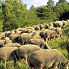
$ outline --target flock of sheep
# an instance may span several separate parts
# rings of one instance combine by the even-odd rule
[[[68,69],[68,64],[69,60],[65,58],[63,54],[61,53],[56,49],[51,49],[48,45],[47,43],[49,40],[59,38],[61,35],[62,37],[62,31],[61,27],[63,27],[69,24],[69,21],[54,21],[56,22],[52,22],[49,24],[43,24],[30,26],[28,27],[20,28],[10,31],[1,32],[0,35],[0,61],[3,61],[4,65],[3,63],[5,69],[7,69],[6,66],[6,62],[9,60],[14,60],[14,66],[16,66],[16,61],[18,60],[25,59],[26,63],[30,64],[29,65],[32,69],[36,69],[37,66],[40,69],[45,69],[43,68],[49,69],[51,67],[54,69],[58,69],[59,64],[63,64],[62,65],[64,69]],[[69,45],[69,44],[67,45],[68,47]],[[67,49],[68,51],[68,48]]]

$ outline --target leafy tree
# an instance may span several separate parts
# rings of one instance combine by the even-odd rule
[[[67,1],[65,0],[59,0],[59,3],[67,3]]]
[[[52,8],[54,4],[54,1],[52,0],[48,0],[48,2],[47,3],[50,8]]]
[[[22,4],[22,2],[17,0],[5,0],[5,1],[2,5],[3,12],[4,18],[4,30],[8,30],[15,29],[22,26],[22,23],[25,17],[27,9],[26,11],[26,5]]]
[[[1,10],[2,6],[1,5],[2,5],[2,1],[0,0],[0,31],[1,33],[3,30],[3,15]]]
[[[4,31],[3,30],[3,23],[0,19],[0,32]]]
[[[36,9],[33,4],[30,8],[30,10],[31,10],[35,11]]]
[[[3,30],[3,21],[2,17],[3,17],[1,10],[0,11],[0,32],[4,31]]]
[[[39,7],[36,9],[37,15],[39,18],[48,22],[56,20],[56,13],[52,11],[50,7],[42,6],[40,7]]]
[[[64,0],[59,0],[59,1],[54,8],[55,13],[56,12],[58,20],[64,20],[69,19],[68,15],[69,13],[69,4],[66,4],[68,3]]]
[[[40,20],[35,13],[35,12],[32,8],[29,10],[26,9],[27,5],[26,4],[22,4],[22,1],[20,0],[21,1],[15,0],[5,0],[5,1],[2,5],[3,12],[2,12],[4,16],[4,24],[3,22],[4,26],[4,32],[6,30],[10,30],[15,29],[19,27],[22,27],[26,25],[29,26],[30,25],[37,24],[38,22],[38,25],[40,21],[38,20]]]
[[[57,3],[55,7],[54,8],[54,13],[55,11],[58,19],[59,19],[60,15],[63,14],[64,10],[64,4],[60,3]]]
[[[63,14],[60,15],[60,20],[65,20],[69,19],[69,15],[68,17],[69,13],[69,4],[65,3],[64,6],[64,10]]]

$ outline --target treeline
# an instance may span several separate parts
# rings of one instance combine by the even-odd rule
[[[65,20],[69,19],[69,15],[68,17],[69,13],[69,2],[68,4],[66,0],[59,0],[59,1],[54,7],[54,1],[50,0],[48,0],[47,5],[38,7],[36,8],[33,6],[31,6],[31,8],[29,10],[25,8],[27,8],[27,5],[22,3],[22,1],[20,0],[8,0],[2,1],[0,0],[0,8],[3,10],[0,10],[0,32],[14,29],[21,27],[28,26],[36,24],[48,23],[53,21],[60,20]]]

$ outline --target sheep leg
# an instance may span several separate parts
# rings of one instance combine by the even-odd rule
[[[56,62],[55,63],[53,67],[53,69],[58,69],[58,64],[60,63]]]
[[[28,61],[27,63],[28,58],[27,60],[28,56],[26,55],[25,54],[26,62],[27,65]]]
[[[4,60],[4,65],[3,63],[4,69],[8,69],[6,67],[6,60]]]
[[[39,65],[39,69],[43,69],[43,67],[42,63],[40,67]]]
[[[14,68],[16,65],[16,58],[14,58]]]

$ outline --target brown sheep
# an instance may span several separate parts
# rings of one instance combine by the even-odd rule
[[[33,25],[33,27],[36,31],[41,29],[40,28],[38,25],[37,25]]]
[[[24,33],[18,36],[18,41],[19,43],[24,45],[25,44],[29,41],[29,39],[33,38],[32,37],[32,33]]]
[[[52,22],[48,25],[51,26],[53,27],[53,22]]]
[[[31,44],[38,45],[40,48],[51,49],[44,40],[40,39],[30,39],[27,43],[27,44]]]
[[[63,24],[63,26],[67,26],[68,25],[68,21],[66,21],[62,20]]]
[[[6,61],[11,60],[13,59],[15,61],[15,56],[14,53],[13,54],[11,54],[14,51],[18,49],[17,47],[2,47],[2,48],[0,48],[0,60],[2,60],[4,62],[4,67],[5,69],[8,69],[6,68]],[[15,63],[15,62],[14,62]],[[15,65],[15,64],[14,65]]]
[[[25,29],[24,27],[21,33],[21,34],[24,33],[32,33],[35,29],[32,27],[26,27]]]
[[[33,52],[41,49],[38,45],[26,44],[28,45],[24,45],[20,47],[19,48],[16,52],[19,58],[24,58],[26,60],[26,64],[27,63],[29,55]]]
[[[61,27],[57,27],[55,30],[58,35],[59,38],[62,34],[62,30]]]
[[[53,23],[54,27],[62,27],[63,26],[63,22],[61,21],[56,21],[54,22]]]
[[[64,57],[64,55],[57,50],[57,49],[47,49],[47,50],[46,49],[41,49],[41,50],[39,50],[32,53],[31,53],[31,55],[30,54],[29,61],[28,61],[30,67],[35,67],[35,69],[36,69],[37,66],[39,69],[44,69],[44,66],[46,69],[49,69],[50,67],[53,67],[53,69],[55,69],[58,68],[58,66],[59,64],[62,64],[64,67],[66,66],[66,68],[65,69],[67,69],[68,63],[69,61],[68,61],[69,60]],[[64,68],[63,69],[64,69]]]
[[[9,37],[11,41],[12,39],[13,44],[15,42],[18,42],[18,36],[20,35],[16,34],[11,34]]]
[[[54,27],[50,26],[46,29],[48,29],[52,30],[53,28]]]
[[[9,43],[4,45],[6,47],[18,47],[22,46],[18,43]]]
[[[36,35],[32,36],[32,39],[41,39],[41,36],[39,35]]]
[[[5,44],[5,40],[0,40],[0,49],[2,46],[3,48]]]
[[[40,38],[43,38],[46,42],[50,36],[50,35],[45,34],[47,35],[44,34],[50,30],[48,29],[42,29],[40,33],[38,34],[42,37]]]
[[[54,30],[44,29],[46,30],[42,30],[40,33],[41,38],[43,38],[46,42],[52,39],[53,37],[54,39],[57,35],[55,31]]]
[[[5,37],[5,44],[12,43],[12,42],[9,37]]]
[[[40,29],[40,30],[44,28],[44,25],[42,24],[39,25]]]
[[[44,28],[47,29],[49,26],[49,24],[45,24]]]
[[[16,29],[10,31],[11,34],[15,34],[15,30]]]
[[[5,37],[5,32],[1,32],[0,35],[0,39],[4,39]]]
[[[11,32],[10,31],[6,31],[5,36],[5,37],[9,37],[11,34]]]
[[[15,30],[15,34],[16,34],[20,35],[22,31],[21,31],[17,29]]]
[[[34,31],[32,37],[32,39],[41,39],[41,36],[38,34],[40,34],[40,30],[36,31]]]

